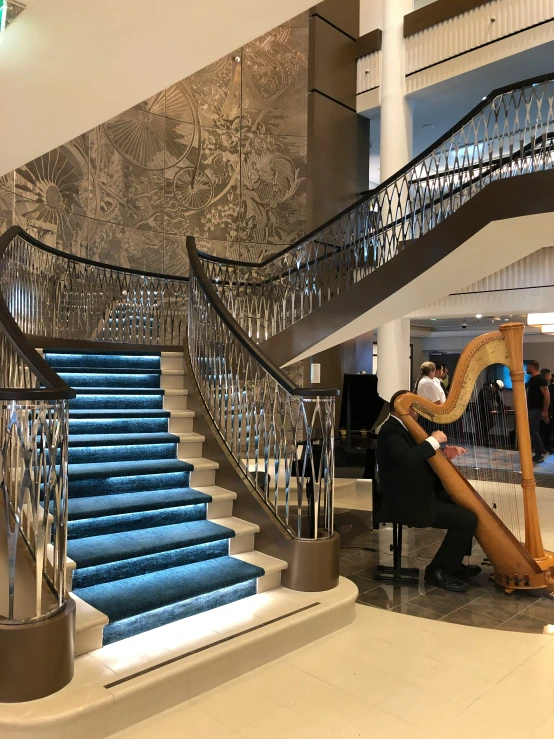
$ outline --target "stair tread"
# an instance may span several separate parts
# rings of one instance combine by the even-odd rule
[[[152,375],[161,376],[162,372],[159,368],[152,368],[112,367],[58,366],[55,369],[57,374],[62,375],[70,374],[75,375],[85,374],[92,375]]]
[[[118,621],[184,601],[263,576],[264,570],[232,557],[223,557],[215,559],[199,562],[122,580],[75,590],[76,595],[108,615],[111,623]]]
[[[134,409],[92,409],[72,410],[70,407],[69,414],[69,420],[95,419],[104,420],[118,419],[155,418],[168,418],[172,415],[179,417],[193,417],[195,412],[186,410],[180,411],[172,411],[161,409],[144,409],[140,408]]]
[[[205,494],[211,497],[212,502],[227,500],[234,500],[238,497],[236,493],[216,485],[211,485],[207,486],[198,486],[193,489],[197,491]]]
[[[239,554],[231,555],[249,564],[260,567],[264,570],[266,574],[270,574],[274,572],[282,571],[288,568],[288,563],[285,561],[271,556],[253,549],[252,551]]]
[[[116,515],[142,511],[157,510],[161,508],[208,503],[213,500],[211,495],[189,488],[169,489],[127,493],[121,494],[93,496],[81,498],[70,498],[68,504],[68,516],[71,521],[110,515]]]
[[[205,458],[197,457],[198,458],[191,457],[187,457],[187,459],[180,460],[187,464],[191,465],[192,470],[215,470],[219,469],[219,464],[216,462]]]
[[[77,395],[109,395],[132,396],[155,395],[163,395],[168,393],[164,389],[156,387],[154,388],[139,388],[117,387],[110,386],[108,387],[84,387],[75,386],[71,387],[77,392]]]
[[[190,463],[176,459],[163,459],[157,460],[112,462],[71,464],[68,465],[68,476],[70,480],[100,479],[102,478],[159,474],[171,472],[193,471],[193,467]]]
[[[185,434],[174,434],[166,432],[144,432],[142,433],[90,434],[80,434],[74,435],[70,433],[68,441],[69,447],[108,446],[118,446],[160,444],[166,443],[171,444],[176,444],[180,442]],[[200,435],[189,434],[193,436],[203,439]]]
[[[211,522],[221,526],[225,527],[234,531],[236,536],[240,536],[258,533],[260,531],[260,527],[256,524],[244,520],[233,516],[225,517],[226,518],[211,519]]]
[[[177,549],[181,549],[205,543],[224,540],[235,537],[234,530],[206,520],[200,520],[121,532],[68,540],[68,556],[76,562],[78,568],[84,568]]]

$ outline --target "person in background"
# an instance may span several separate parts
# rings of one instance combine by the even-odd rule
[[[436,368],[435,376],[435,380],[439,385],[444,393],[446,398],[447,393],[447,389],[445,384],[445,380],[447,376],[447,370],[445,364],[435,362]]]
[[[547,451],[541,437],[540,428],[541,420],[547,424],[549,423],[549,417],[550,395],[547,381],[539,370],[540,364],[535,360],[526,361],[526,370],[530,377],[527,386],[527,403],[531,442],[534,454],[533,459],[535,463],[543,462],[547,454]]]
[[[479,420],[476,431],[477,435],[477,443],[482,446],[489,446],[489,434],[499,414],[503,413],[505,408],[501,393],[504,388],[504,383],[500,380],[494,380],[493,382],[487,383],[483,386],[479,392],[477,402]]]
[[[553,452],[552,439],[553,395],[553,391],[551,389],[552,374],[550,369],[544,368],[541,371],[541,376],[545,378],[550,397],[549,408],[549,422],[545,423],[543,419],[541,419],[540,426],[540,432],[542,440],[546,450],[549,452]]]
[[[435,382],[436,367],[434,363],[429,361],[423,363],[420,368],[420,373],[415,388],[415,393],[419,396],[424,398],[438,405],[444,404],[446,396],[441,387],[439,382]]]

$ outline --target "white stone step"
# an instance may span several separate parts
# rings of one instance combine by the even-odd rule
[[[195,416],[195,412],[190,410],[172,410],[169,420],[168,427],[168,432],[178,434],[192,432]]]
[[[167,370],[162,370],[162,373],[160,377],[160,387],[163,389],[183,389],[185,371],[182,369],[169,369]]]
[[[350,624],[354,620],[357,589],[351,581],[341,578],[338,588],[322,593],[300,593],[281,587],[158,628],[121,641],[77,658],[75,664],[75,677],[69,686],[43,700],[17,704],[3,704],[0,713],[0,736],[4,739],[74,739],[78,736],[88,739],[103,739],[180,704],[184,706],[208,691],[285,655]],[[389,619],[409,619],[414,617],[385,613]],[[158,736],[155,730],[147,736]],[[377,610],[360,607],[364,611]]]
[[[180,457],[180,459],[194,466],[194,470],[191,472],[190,479],[190,486],[198,490],[198,486],[208,486],[215,485],[216,472],[219,468],[218,463],[212,461],[201,457]]]
[[[199,434],[192,432],[180,433],[174,435],[179,436],[180,440],[177,453],[179,458],[194,457],[202,457],[202,448],[205,437]]]
[[[72,593],[69,596],[75,601],[76,607],[75,638],[74,651],[76,657],[89,653],[102,647],[103,633],[103,629],[109,622],[108,617],[104,614]]]
[[[170,411],[177,410],[185,410],[187,407],[188,390],[182,388],[180,389],[166,389],[164,395],[163,408]]]
[[[246,563],[260,567],[265,570],[265,575],[259,578],[257,582],[257,592],[260,593],[280,587],[281,583],[281,572],[289,567],[287,562],[255,550],[250,551],[232,555]]]
[[[237,494],[233,492],[220,487],[216,485],[210,486],[195,486],[196,490],[212,497],[212,502],[208,504],[207,511],[207,520],[231,517],[233,509],[233,501],[237,498]]]
[[[229,543],[229,555],[248,553],[254,549],[254,542],[255,534],[260,531],[259,526],[235,517],[228,517],[226,518],[212,519],[213,523],[223,526],[235,532],[235,537],[230,538]]]
[[[161,352],[161,368],[162,372],[173,369],[184,369],[184,352]]]

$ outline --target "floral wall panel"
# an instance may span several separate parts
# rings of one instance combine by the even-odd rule
[[[90,217],[123,225],[161,231],[163,226],[163,181],[165,161],[165,117],[132,108],[91,132],[89,153],[91,172],[88,211]],[[183,143],[183,153],[187,146]]]
[[[191,234],[198,237],[219,240],[236,240],[238,236],[240,198],[240,137],[226,128],[204,128],[181,122],[178,127],[192,132],[192,144],[186,157],[176,165],[165,169],[164,216],[164,230],[170,233]]]
[[[243,129],[256,133],[270,133],[280,135],[307,136],[307,119],[308,29],[287,27],[282,26],[257,39],[243,48],[242,78],[243,110]]]
[[[187,274],[186,234],[195,235],[200,250],[237,259],[259,259],[302,236],[305,230],[306,202],[305,182],[307,117],[308,17],[307,12],[140,103],[98,127],[0,179],[0,230],[16,222],[47,243],[65,251],[125,267],[177,274]]]
[[[304,235],[306,216],[306,194],[305,179],[307,138],[303,137],[280,137],[269,134],[255,134],[245,133],[242,138],[241,167],[241,216],[240,241],[245,242],[265,242],[284,245],[292,242]]]

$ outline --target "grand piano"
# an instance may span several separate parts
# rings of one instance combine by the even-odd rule
[[[335,450],[335,477],[346,477],[372,480],[373,502],[373,511],[378,510],[380,501],[376,480],[376,460],[375,451],[377,435],[375,431],[387,418],[390,404],[378,395],[378,377],[372,374],[344,374],[339,426],[339,437],[336,441]]]

